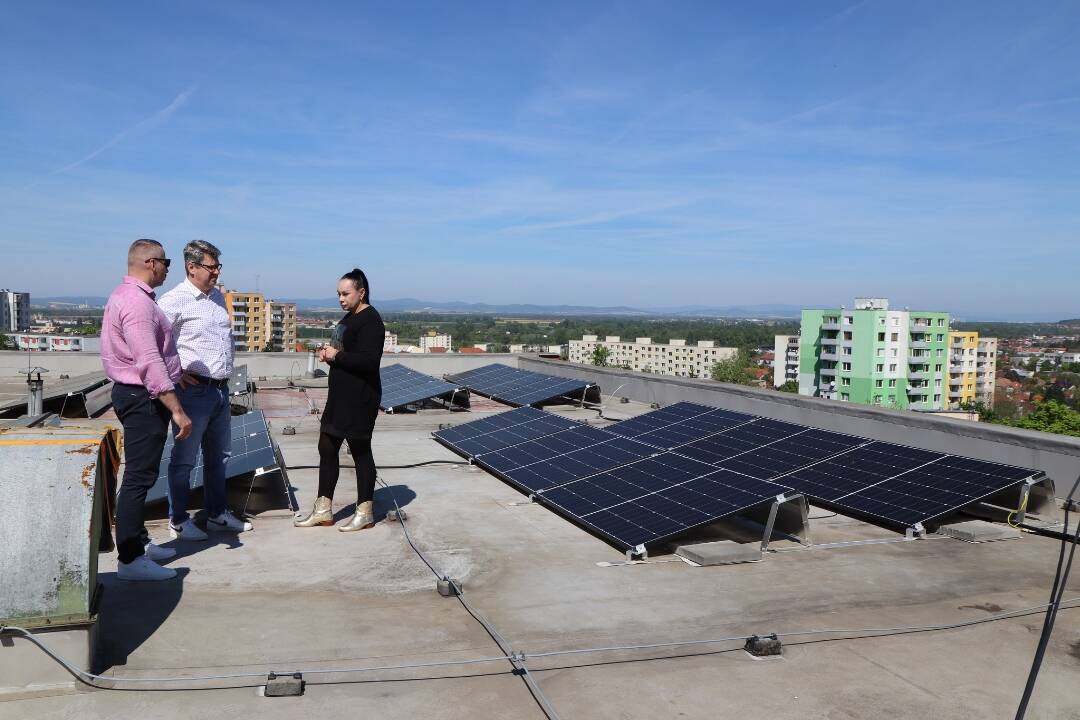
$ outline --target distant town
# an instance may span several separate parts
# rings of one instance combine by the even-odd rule
[[[383,353],[529,353],[580,364],[693,379],[742,384],[841,402],[871,405],[897,410],[940,414],[1080,436],[1077,389],[1080,384],[1080,318],[1052,323],[963,323],[944,310],[894,309],[885,298],[856,298],[850,308],[802,309],[800,319],[742,317],[641,317],[616,308],[614,314],[580,312],[563,317],[434,311],[384,312],[387,323]],[[98,352],[102,307],[89,302],[32,304],[29,293],[0,289],[0,349],[33,352]],[[341,312],[327,308],[298,310],[296,302],[278,302],[262,293],[223,288],[238,352],[308,352],[327,342]]]

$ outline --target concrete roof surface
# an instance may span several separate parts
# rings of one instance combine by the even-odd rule
[[[462,581],[467,599],[518,652],[532,653],[812,630],[937,625],[1045,604],[1059,543],[1030,534],[1015,540],[976,544],[936,536],[905,542],[893,532],[812,507],[811,531],[816,544],[879,539],[899,542],[810,549],[780,541],[761,563],[696,568],[662,548],[643,563],[621,565],[622,553],[527,498],[479,468],[461,463],[379,471],[388,488],[376,491],[376,516],[382,518],[397,496],[416,544],[438,570]],[[164,520],[148,524],[156,541],[178,549],[176,581],[128,584],[115,579],[116,554],[101,555],[100,579],[105,587],[98,629],[97,665],[114,677],[148,677],[367,667],[498,657],[503,653],[460,602],[436,593],[436,578],[407,543],[400,524],[382,520],[371,530],[345,534],[330,528],[294,529],[290,510],[259,513],[253,532],[196,543],[169,543]],[[1013,717],[1038,640],[1042,615],[1034,614],[964,628],[859,639],[788,636],[781,657],[753,658],[740,642],[532,657],[527,666],[560,718],[928,718]],[[193,683],[208,688],[155,691],[85,689],[73,694],[0,702],[2,718],[141,718],[245,717],[511,718],[545,717],[523,680],[504,659],[460,665],[307,676],[303,697],[261,698],[258,678]],[[1080,719],[1080,609],[1062,610],[1027,717]],[[440,424],[473,420],[496,407],[473,408],[470,414],[436,410],[380,416],[372,446],[379,466],[460,459],[429,437]],[[258,394],[271,416],[272,432],[290,466],[317,465],[318,417],[295,410],[284,390]],[[303,510],[309,509],[317,492],[317,470],[293,469],[288,475]],[[339,522],[351,515],[355,494],[353,472],[343,469],[333,507]],[[612,405],[612,413],[636,415],[646,404]],[[598,421],[595,412],[563,407],[568,417]],[[1080,573],[1074,573],[1065,598],[1080,597]],[[297,427],[296,435],[281,435],[285,423]]]

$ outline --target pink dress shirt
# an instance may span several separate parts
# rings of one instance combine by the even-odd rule
[[[123,281],[110,295],[104,313],[101,338],[101,361],[106,374],[113,382],[145,386],[152,398],[173,390],[182,373],[180,361],[172,336],[170,322],[156,304],[156,295],[150,287],[134,277],[126,276]]]

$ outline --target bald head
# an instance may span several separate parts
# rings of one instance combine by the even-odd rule
[[[163,246],[157,241],[150,239],[139,239],[132,243],[128,252],[128,269],[127,274],[144,282],[152,288],[161,286],[164,282],[168,272],[169,261],[165,259],[165,252]]]
[[[138,239],[131,244],[128,253],[128,267],[131,269],[136,267],[141,268],[145,265],[145,261],[150,258],[157,257],[164,257],[163,247],[158,241],[150,239]]]

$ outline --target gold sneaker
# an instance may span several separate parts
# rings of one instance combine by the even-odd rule
[[[331,498],[323,497],[318,497],[311,512],[305,518],[294,520],[294,526],[299,527],[329,526],[333,526],[333,520],[332,503]]]
[[[368,501],[357,505],[356,514],[346,523],[338,526],[338,530],[342,532],[348,532],[362,530],[370,528],[374,526],[375,522],[373,514],[373,501]]]

